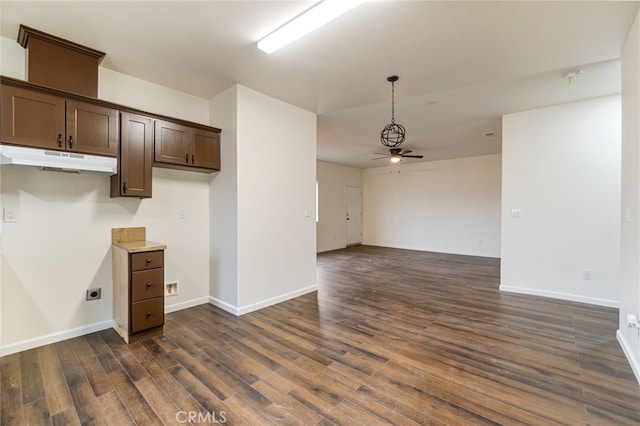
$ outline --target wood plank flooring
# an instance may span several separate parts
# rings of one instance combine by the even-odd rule
[[[238,318],[208,304],[168,314],[163,335],[126,345],[112,329],[0,358],[0,424],[64,425],[83,424],[191,424],[286,425],[467,425],[501,424],[562,425],[640,425],[640,389],[615,338],[618,314],[615,309],[499,292],[499,260],[362,246],[318,255],[318,291]]]

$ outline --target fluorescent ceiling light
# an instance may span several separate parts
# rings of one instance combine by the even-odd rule
[[[268,35],[257,43],[258,48],[269,54],[315,30],[364,2],[364,0],[324,0],[314,6]]]

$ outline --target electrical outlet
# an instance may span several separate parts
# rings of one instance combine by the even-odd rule
[[[101,298],[101,288],[96,288],[98,289],[90,289],[86,291],[86,300],[89,301],[93,300],[97,300]]]
[[[582,279],[585,280],[592,280],[592,271],[588,269],[584,269],[582,272]]]
[[[15,209],[5,208],[3,210],[3,221],[6,223],[13,223],[17,222],[17,212]]]

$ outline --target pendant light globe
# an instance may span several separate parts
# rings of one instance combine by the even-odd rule
[[[404,142],[405,138],[405,128],[401,125],[394,123],[392,123],[385,126],[381,132],[380,140],[382,144],[390,148],[397,147]]]

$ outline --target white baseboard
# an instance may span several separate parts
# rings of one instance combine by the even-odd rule
[[[524,294],[571,301],[596,305],[614,308],[619,308],[620,303],[618,301],[596,298],[565,293],[542,290],[510,286],[500,285],[499,289],[501,291]]]
[[[192,307],[208,303],[210,298],[205,296],[200,298],[194,299],[188,301],[167,305],[165,303],[165,314],[178,311]]]
[[[77,337],[106,329],[112,328],[114,325],[114,320],[108,320],[68,330],[57,332],[43,336],[5,345],[0,350],[0,356],[4,356],[50,344]]]
[[[0,348],[0,356],[4,356],[50,344],[77,337],[106,329],[114,327],[114,320],[109,320],[58,332],[5,345]],[[209,303],[208,296],[188,301],[165,306],[165,313],[169,313],[199,305]]]
[[[426,252],[464,256],[491,258],[501,258],[501,254],[499,250],[495,251],[495,250],[453,250],[450,248],[430,247],[411,245],[386,244],[370,242],[363,242],[362,245],[368,246],[388,248]]]
[[[640,384],[640,365],[639,361],[635,358],[633,353],[630,348],[626,339],[618,328],[616,335],[618,341],[626,357],[639,384]]]
[[[339,250],[343,249],[347,247],[346,245],[336,245],[336,246],[317,248],[316,250],[316,254],[321,253],[332,251]]]
[[[317,290],[317,285],[314,285],[282,295],[264,300],[259,302],[242,307],[238,307],[213,297],[209,297],[209,303],[237,316],[243,315],[247,313],[251,312],[289,300]]]
[[[209,303],[212,305],[222,309],[225,311],[237,316],[239,316],[239,309],[234,305],[232,305],[219,299],[218,299],[211,296],[209,298]]]

